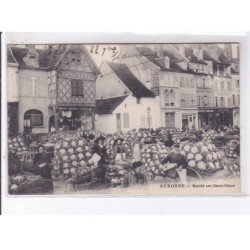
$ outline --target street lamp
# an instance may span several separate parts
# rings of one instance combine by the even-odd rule
[[[149,107],[147,108],[148,120],[148,125],[150,130],[150,119],[151,117],[150,116],[151,112],[151,108]]]

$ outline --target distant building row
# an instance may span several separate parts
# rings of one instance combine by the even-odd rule
[[[120,129],[120,124],[123,124],[122,119],[124,115],[129,116],[137,117],[135,125],[135,119],[131,119],[131,125],[121,128],[124,130],[134,127],[145,127],[150,128],[163,127],[194,128],[199,129],[203,127],[210,128],[217,128],[223,125],[229,126],[239,125],[240,119],[239,113],[240,95],[239,62],[239,58],[230,58],[225,56],[225,50],[216,45],[187,45],[177,45],[137,46],[129,46],[123,47],[122,53],[127,55],[125,59],[119,61],[119,63],[110,63],[106,62],[101,65],[100,70],[103,76],[97,79],[98,98],[97,102],[112,102],[113,97],[119,98],[123,101],[112,111],[113,116],[109,113],[100,112],[100,116],[104,124],[112,124],[113,127],[100,125],[100,129],[110,132]],[[143,95],[140,97],[134,92],[139,84],[144,84],[155,96]],[[135,87],[129,93],[134,99],[129,103],[124,101],[123,98],[126,94],[128,82]],[[133,106],[133,112],[128,110],[128,106]],[[227,51],[230,51],[232,45],[228,45]],[[112,123],[107,121],[114,119]],[[148,107],[151,111],[149,114]]]
[[[8,80],[8,121],[9,131],[11,135],[31,129],[36,133],[48,133],[53,127],[57,130],[73,130],[81,127],[86,130],[95,129],[109,133],[129,130],[135,128],[155,128],[159,127],[200,128],[204,126],[208,128],[215,128],[221,125],[239,125],[240,84],[239,73],[239,57],[232,58],[232,46],[228,45],[223,49],[216,45],[175,45],[142,46],[121,45],[121,54],[127,55],[117,62],[103,62],[99,69],[85,47],[80,45],[59,45],[55,47],[48,46],[46,50],[38,49],[31,45],[26,47],[8,46]]]

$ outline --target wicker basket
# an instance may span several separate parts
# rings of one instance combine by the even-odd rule
[[[49,194],[53,193],[53,184],[52,180],[44,179],[41,179],[37,180],[29,182],[25,182],[18,187],[13,193],[15,195],[28,195],[45,194]]]

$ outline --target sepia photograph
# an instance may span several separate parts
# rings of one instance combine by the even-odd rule
[[[214,43],[185,43],[86,44],[7,44],[7,102],[8,166],[2,166],[8,168],[8,195],[61,195],[72,196],[77,195],[94,196],[107,195],[111,196],[122,195],[148,196],[159,195],[241,195],[240,131],[240,44],[236,42]]]

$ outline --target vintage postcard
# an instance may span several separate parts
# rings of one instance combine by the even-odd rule
[[[6,44],[7,104],[7,127],[8,139],[6,143],[8,152],[7,164],[8,174],[8,196],[27,195],[62,195],[66,196],[85,195],[138,195],[142,196],[159,195],[241,195],[240,129],[240,42],[196,43],[180,43],[156,43],[72,44]]]

